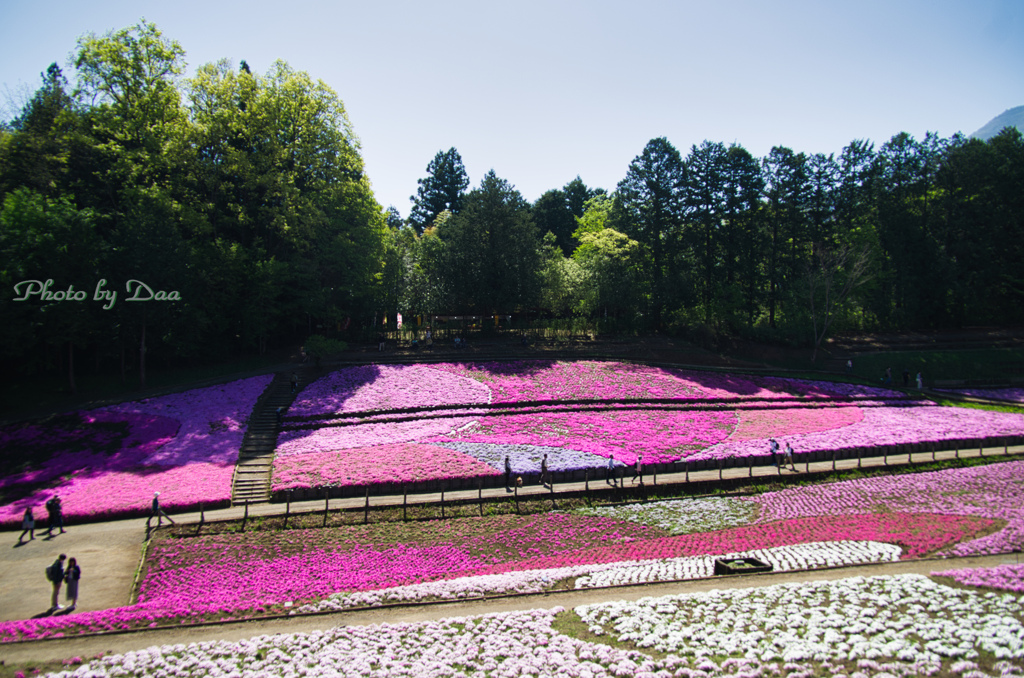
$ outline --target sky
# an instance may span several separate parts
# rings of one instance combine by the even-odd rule
[[[589,186],[613,190],[650,138],[665,137],[684,155],[705,140],[740,145],[761,158],[776,145],[807,153],[838,153],[850,142],[864,138],[880,146],[897,133],[969,134],[1005,110],[1024,104],[1024,0],[774,0],[632,1],[520,0],[513,2],[420,0],[249,2],[117,0],[105,2],[0,0],[0,105],[25,101],[40,84],[40,73],[56,61],[72,81],[75,73],[69,62],[79,36],[126,28],[145,18],[185,49],[189,76],[198,66],[226,58],[264,74],[278,58],[330,86],[341,97],[356,134],[377,201],[408,215],[418,181],[437,152],[456,147],[474,187],[491,168],[531,201],[579,176]]]

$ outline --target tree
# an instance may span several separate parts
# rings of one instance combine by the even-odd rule
[[[484,177],[479,187],[468,194],[462,211],[437,229],[444,244],[444,260],[439,275],[445,279],[453,311],[493,312],[504,313],[528,307],[535,303],[538,293],[539,239],[529,211],[529,205],[512,185],[499,177],[491,170]]]
[[[764,184],[759,163],[748,151],[741,146],[734,144],[727,149],[726,158],[724,195],[725,199],[721,226],[724,243],[724,263],[725,287],[727,295],[736,298],[728,304],[729,310],[734,313],[742,311],[748,326],[753,326],[761,297],[762,281],[762,262],[765,240],[759,213]]]
[[[812,323],[814,340],[814,349],[812,355],[812,362],[816,360],[817,353],[829,329],[852,292],[869,279],[870,250],[866,249],[855,250],[848,246],[833,248],[826,245],[816,244],[814,250],[813,258],[805,266],[808,294],[808,307]]]
[[[65,187],[69,149],[68,137],[73,134],[78,122],[74,101],[67,91],[68,82],[55,62],[41,75],[42,85],[10,125],[12,133],[6,143],[0,144],[0,193],[7,193],[20,185],[51,197],[56,197]]]
[[[666,278],[665,269],[677,247],[683,216],[683,192],[686,174],[679,152],[663,137],[650,140],[642,153],[631,162],[625,178],[618,184],[615,203],[616,212],[615,221],[623,233],[635,239],[651,252],[651,267],[653,320],[656,327],[661,325],[662,311],[669,294],[664,282]]]
[[[604,228],[598,231],[586,231],[579,234],[580,244],[572,256],[578,262],[586,280],[585,294],[582,299],[582,311],[591,315],[600,313],[606,318],[615,318],[632,313],[642,306],[647,282],[642,275],[646,263],[643,250],[638,242],[611,228]]]
[[[558,189],[553,189],[542,194],[533,205],[532,210],[533,219],[541,234],[551,233],[563,255],[571,254],[574,247],[574,243],[572,235],[576,227],[575,217],[569,207],[565,192]]]
[[[763,173],[766,183],[766,204],[764,213],[767,224],[766,275],[769,326],[775,329],[777,312],[781,303],[783,289],[792,285],[800,273],[794,251],[806,236],[806,214],[810,190],[807,158],[803,153],[797,154],[788,148],[775,146],[763,161]]]
[[[447,210],[457,215],[462,208],[465,192],[469,185],[469,180],[464,167],[462,158],[453,146],[447,151],[439,151],[427,167],[428,176],[418,180],[417,196],[409,197],[414,204],[408,220],[420,234],[431,225],[438,215]]]
[[[724,144],[705,141],[699,147],[693,146],[686,160],[685,171],[685,203],[687,227],[685,237],[687,248],[692,254],[700,303],[705,323],[709,323],[719,315],[718,307],[721,299],[721,289],[723,282],[721,253],[723,249],[721,226],[725,207],[728,157]]]
[[[100,36],[89,34],[79,39],[75,63],[78,74],[78,94],[96,103],[109,104],[114,122],[108,129],[118,142],[128,147],[145,146],[152,152],[160,152],[159,144],[165,136],[159,132],[165,125],[177,123],[179,117],[177,79],[185,71],[184,50],[178,42],[165,39],[155,25],[144,21],[134,26]]]

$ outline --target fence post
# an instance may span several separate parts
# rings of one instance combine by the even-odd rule
[[[403,521],[407,521],[407,484],[403,482]]]
[[[364,511],[364,524],[368,524],[369,500],[369,485],[367,485],[366,489]]]
[[[197,527],[196,536],[199,536],[202,527],[205,521],[205,515],[203,506],[200,502],[200,519],[199,523]]]
[[[245,500],[243,520],[242,522],[241,531],[244,532],[248,516],[249,502],[248,498]]]
[[[983,447],[983,442],[979,442],[979,457],[983,457],[984,456]]]
[[[834,474],[836,470],[837,450],[833,447],[832,464],[832,470]]]
[[[685,472],[685,483],[689,483],[690,465],[690,461],[688,460],[686,461]]]
[[[955,447],[955,458],[957,459],[961,458],[959,456],[959,447],[958,442],[957,445]]]
[[[478,478],[478,493],[479,511],[481,518],[484,515],[482,499],[482,478]]]
[[[325,505],[323,519],[323,527],[327,527],[326,526],[328,518],[329,493],[329,489],[325,489]]]
[[[442,519],[445,519],[445,515],[444,492],[444,488],[442,488],[441,493],[440,501],[441,507],[441,515]]]
[[[719,480],[721,481],[723,478],[723,460],[720,456],[719,461],[718,467],[719,473]]]
[[[1008,456],[1008,439],[1004,437],[1004,456]]]
[[[552,477],[549,485],[550,491],[550,496],[553,510],[556,510],[555,494],[553,476]]]
[[[284,523],[283,528],[286,530],[290,512],[290,508],[291,490],[288,490],[286,497],[286,514],[284,518]]]
[[[652,484],[655,485],[657,484],[657,463],[655,463],[652,467]]]
[[[932,462],[936,461],[936,449],[937,445],[933,442],[931,443],[932,451]]]
[[[514,494],[516,510],[517,516],[520,512],[518,496],[518,482],[514,486]]]
[[[883,464],[884,466],[888,466],[888,452],[889,446],[885,445],[887,446],[883,446]]]
[[[589,500],[589,468],[585,468],[585,495]]]
[[[753,475],[752,468],[753,470],[752,456],[748,456],[748,477],[752,477]]]

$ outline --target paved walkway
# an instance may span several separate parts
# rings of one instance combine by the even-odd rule
[[[686,593],[725,588],[751,588],[783,583],[840,579],[855,576],[871,576],[915,573],[926,575],[936,572],[967,567],[987,567],[1020,562],[1014,555],[904,561],[810,571],[783,572],[575,591],[570,591],[470,601],[457,601],[426,605],[422,604],[347,611],[327,614],[148,631],[84,638],[74,637],[5,645],[0,647],[7,662],[53,661],[75,656],[84,657],[141,650],[156,645],[217,641],[234,641],[264,635],[306,632],[342,626],[431,621],[445,618],[556,607],[570,608],[613,600],[637,600],[644,597]]]

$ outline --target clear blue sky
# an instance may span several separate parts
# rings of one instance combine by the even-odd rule
[[[613,189],[649,139],[665,135],[684,155],[703,140],[739,143],[761,158],[776,144],[811,153],[837,153],[853,139],[868,139],[880,145],[902,130],[920,138],[929,130],[947,137],[959,131],[969,134],[1006,109],[1024,104],[1024,0],[874,0],[610,2],[600,1],[432,2],[428,0],[251,2],[118,0],[113,2],[0,0],[0,94],[35,91],[43,70],[54,60],[65,67],[79,35],[128,27],[145,17],[186,49],[190,75],[198,65],[224,58],[246,61],[262,73],[278,58],[326,83],[341,96],[362,145],[362,152],[378,201],[408,214],[417,181],[436,152],[455,146],[461,154],[474,187],[491,167],[531,201],[579,175],[588,185]]]

